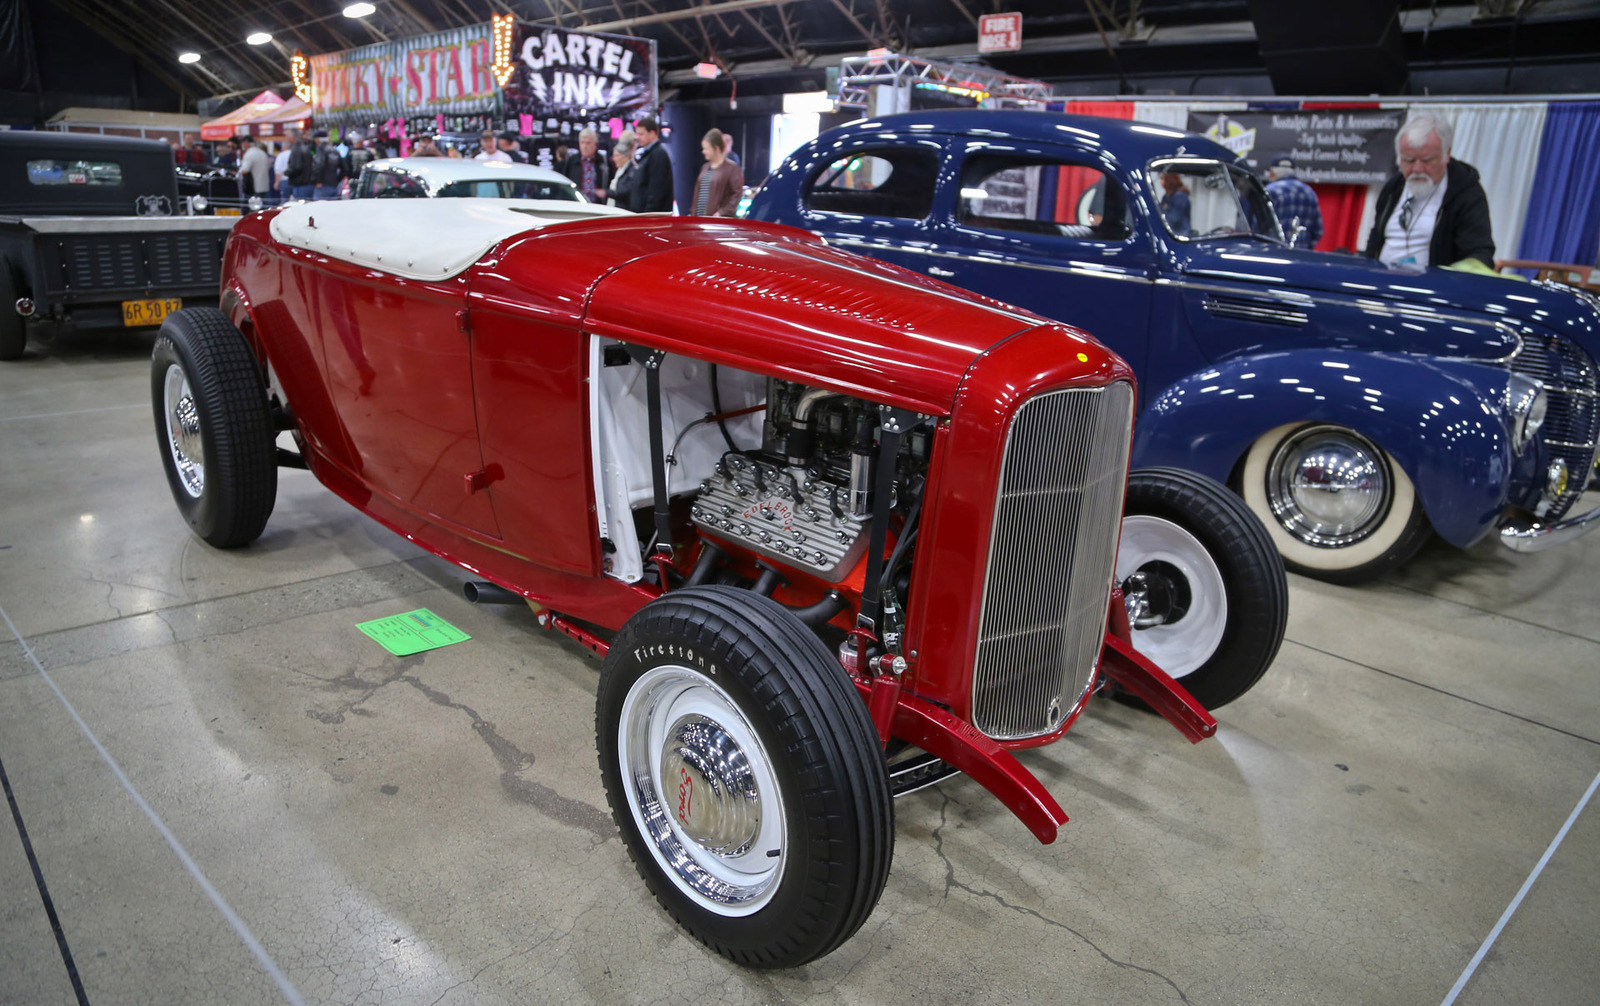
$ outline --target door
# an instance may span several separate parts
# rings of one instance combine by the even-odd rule
[[[370,488],[431,521],[500,537],[481,454],[474,400],[470,336],[462,319],[466,290],[464,278],[437,283],[406,281],[372,272],[356,277],[319,272],[311,318],[319,318],[329,391],[355,451],[356,476]]]
[[[1120,354],[1140,375],[1145,371],[1156,261],[1148,238],[1137,230],[1126,191],[1115,176],[1096,166],[1089,156],[1012,147],[969,147],[956,180],[958,186],[943,227],[929,248],[927,273],[1084,330]]]

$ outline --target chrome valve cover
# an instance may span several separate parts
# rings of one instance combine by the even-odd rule
[[[799,467],[782,466],[731,453],[724,456],[716,474],[704,482],[690,512],[694,523],[709,537],[730,543],[835,582],[854,566],[866,546],[863,523],[851,518],[848,486]]]

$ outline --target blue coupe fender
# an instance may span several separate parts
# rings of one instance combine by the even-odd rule
[[[1435,531],[1452,544],[1467,547],[1492,529],[1506,506],[1513,455],[1505,420],[1506,370],[1487,364],[1399,354],[1304,350],[1234,357],[1176,382],[1155,396],[1138,420],[1133,452],[1134,466],[1172,466],[1196,470],[1225,482],[1235,475],[1248,450],[1262,434],[1288,424],[1324,423],[1347,427],[1379,445],[1407,474]]]

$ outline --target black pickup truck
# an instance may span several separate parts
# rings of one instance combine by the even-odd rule
[[[223,247],[236,216],[183,216],[170,148],[160,141],[28,130],[0,132],[0,361],[22,356],[30,329],[42,323],[68,323],[80,327],[137,327],[157,324],[178,307],[217,303]]]

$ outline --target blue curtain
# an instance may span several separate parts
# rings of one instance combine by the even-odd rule
[[[1596,165],[1600,163],[1600,102],[1552,102],[1548,110],[1518,258],[1579,265],[1595,265],[1600,252],[1600,186],[1597,182]]]

